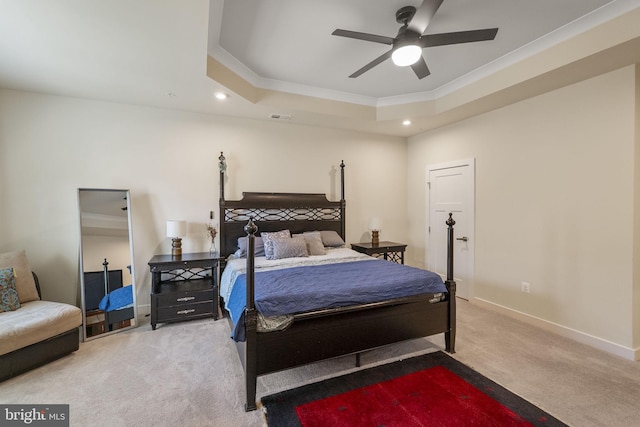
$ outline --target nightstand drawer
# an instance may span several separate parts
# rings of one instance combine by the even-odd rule
[[[174,321],[184,319],[190,319],[200,315],[209,315],[213,316],[214,307],[213,300],[198,303],[178,305],[158,308],[158,322]]]
[[[197,303],[214,300],[214,289],[210,287],[210,289],[194,291],[183,291],[171,292],[160,294],[156,294],[152,295],[158,307],[165,307]]]

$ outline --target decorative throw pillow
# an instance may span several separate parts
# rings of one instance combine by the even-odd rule
[[[13,311],[20,308],[20,304],[17,289],[16,291],[14,272],[13,268],[0,269],[0,312]]]
[[[305,241],[307,247],[307,251],[309,255],[326,255],[326,250],[323,243],[320,231],[314,232],[307,232],[302,235]]]
[[[256,257],[261,256],[265,256],[265,252],[263,239],[261,237],[257,236],[254,241],[255,245],[254,252]],[[248,237],[239,237],[238,240],[238,247],[240,251],[238,255],[240,257],[247,257]]]
[[[345,242],[336,231],[332,230],[320,230],[322,240],[325,247],[345,247]]]
[[[293,238],[272,240],[274,254],[272,259],[279,259],[297,257],[306,257],[308,256],[305,238],[294,237]]]
[[[273,241],[276,240],[291,238],[291,234],[289,230],[283,230],[276,232],[262,232],[261,234],[264,244],[265,257],[269,260],[272,260],[274,255],[273,252]]]
[[[0,254],[0,268],[6,268],[13,267],[14,270],[15,286],[18,293],[20,303],[24,303],[40,299],[26,255],[24,250],[18,251]]]

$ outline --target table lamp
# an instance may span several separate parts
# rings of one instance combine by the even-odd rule
[[[182,254],[181,242],[182,236],[186,235],[187,223],[183,220],[167,220],[166,233],[167,237],[172,238],[172,256],[181,256]]]
[[[381,222],[380,218],[376,217],[372,217],[370,221],[370,226],[372,237],[372,246],[378,246],[379,244],[379,233],[381,226]]]

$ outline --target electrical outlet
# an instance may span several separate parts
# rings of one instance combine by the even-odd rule
[[[530,293],[530,283],[528,282],[521,282],[521,291],[524,293]]]

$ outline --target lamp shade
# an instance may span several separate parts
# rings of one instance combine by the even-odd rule
[[[175,238],[182,237],[186,235],[187,226],[187,222],[183,220],[168,220],[166,227],[166,233],[167,237]]]
[[[416,63],[419,59],[422,53],[422,48],[417,45],[409,44],[398,48],[393,51],[392,56],[392,60],[395,65],[400,66],[408,66]]]
[[[378,217],[374,217],[370,219],[370,221],[369,226],[371,230],[375,230],[379,231],[381,229],[382,225],[381,219]]]

